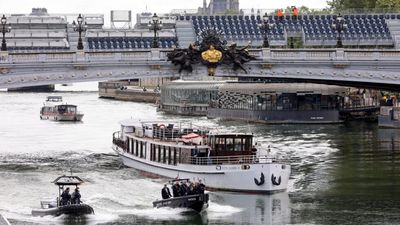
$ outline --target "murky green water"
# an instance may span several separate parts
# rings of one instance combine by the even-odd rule
[[[201,214],[173,209],[153,209],[151,202],[159,197],[159,191],[164,180],[143,178],[132,169],[123,166],[111,150],[111,134],[118,129],[118,121],[131,117],[146,119],[182,119],[177,116],[167,116],[155,111],[156,107],[150,104],[111,101],[98,98],[96,92],[68,92],[56,93],[71,103],[77,104],[85,116],[82,123],[59,123],[39,120],[39,110],[47,94],[43,93],[12,93],[0,92],[0,190],[0,213],[8,217],[13,224],[400,224],[400,130],[378,128],[377,124],[357,122],[339,125],[277,125],[249,124],[242,122],[220,122],[203,118],[184,118],[204,125],[217,126],[224,130],[253,132],[260,144],[265,147],[271,145],[273,152],[291,158],[292,174],[288,192],[269,196],[214,192],[209,193],[211,200],[209,209]],[[83,200],[94,207],[96,215],[78,219],[65,217],[31,217],[31,209],[39,207],[39,201],[45,198],[52,198],[57,192],[56,187],[50,183],[58,175],[66,173],[72,166],[77,174],[87,181],[82,190]]]

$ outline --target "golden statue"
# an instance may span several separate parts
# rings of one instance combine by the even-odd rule
[[[206,51],[202,52],[202,55],[201,53],[203,60],[204,60],[211,63],[218,63],[222,58],[222,52],[215,49],[213,45],[210,45],[209,49]]]
[[[208,70],[208,74],[209,76],[213,76],[215,75],[215,71],[218,63],[222,58],[222,52],[218,50],[217,51],[213,45],[210,45],[209,49],[208,50],[201,53],[202,59],[206,61],[207,62]]]

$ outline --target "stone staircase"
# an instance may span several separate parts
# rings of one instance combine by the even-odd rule
[[[196,38],[195,31],[194,31],[192,23],[189,21],[177,21],[176,24],[176,32],[178,40],[179,47],[182,48],[187,48],[190,44],[195,42],[196,40]]]
[[[386,20],[386,22],[391,33],[392,37],[394,41],[395,47],[396,49],[400,49],[400,20]]]

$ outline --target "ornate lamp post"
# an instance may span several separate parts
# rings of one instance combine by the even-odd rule
[[[268,48],[270,47],[268,38],[268,34],[270,30],[274,27],[274,24],[269,23],[269,18],[267,14],[268,13],[265,13],[262,19],[262,23],[258,25],[260,29],[260,30],[264,31],[264,37],[263,46],[264,48]]]
[[[153,42],[152,44],[152,48],[159,48],[158,38],[157,35],[157,31],[161,30],[162,28],[162,21],[159,20],[159,18],[155,12],[154,14],[151,21],[149,21],[148,28],[149,26],[149,30],[154,32]]]
[[[79,14],[77,18],[77,24],[74,20],[73,23],[72,23],[74,31],[78,31],[79,32],[79,36],[77,48],[79,50],[83,50],[84,47],[83,46],[82,40],[81,33],[87,30],[87,28],[86,21],[83,26],[83,18],[81,14]]]
[[[4,14],[1,19],[2,31],[1,29],[2,33],[2,40],[1,51],[7,51],[7,46],[5,38],[5,34],[11,31],[11,25],[10,25],[7,27],[6,28],[7,23],[7,19]]]
[[[339,14],[335,21],[332,25],[332,28],[337,31],[338,34],[336,47],[339,48],[343,48],[342,38],[341,35],[343,31],[347,30],[347,25],[343,17]]]

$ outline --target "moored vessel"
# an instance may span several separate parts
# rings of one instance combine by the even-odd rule
[[[79,193],[79,198],[76,193],[72,194],[76,196],[69,199],[66,199],[64,193],[65,195],[67,188],[69,191],[69,186],[75,186],[75,192],[78,188],[78,186],[85,182],[77,176],[70,176],[62,175],[52,182],[58,186],[59,194],[55,201],[40,201],[41,209],[32,209],[32,216],[48,216],[46,215],[58,216],[63,214],[70,215],[79,216],[89,214],[94,214],[94,211],[92,207],[88,205],[81,202]]]
[[[150,174],[170,178],[177,178],[182,177],[203,180],[209,190],[220,190],[259,193],[270,193],[286,191],[290,174],[290,166],[286,161],[275,158],[267,154],[262,154],[253,146],[253,134],[235,133],[221,133],[205,128],[197,127],[190,123],[170,123],[153,121],[145,122],[131,120],[121,121],[121,130],[113,134],[113,150],[117,152],[125,165]]]
[[[42,119],[46,119],[56,121],[81,121],[84,115],[84,114],[81,113],[77,111],[77,106],[75,105],[63,103],[62,98],[61,96],[48,96],[44,104],[41,108],[40,113],[40,118]]]

